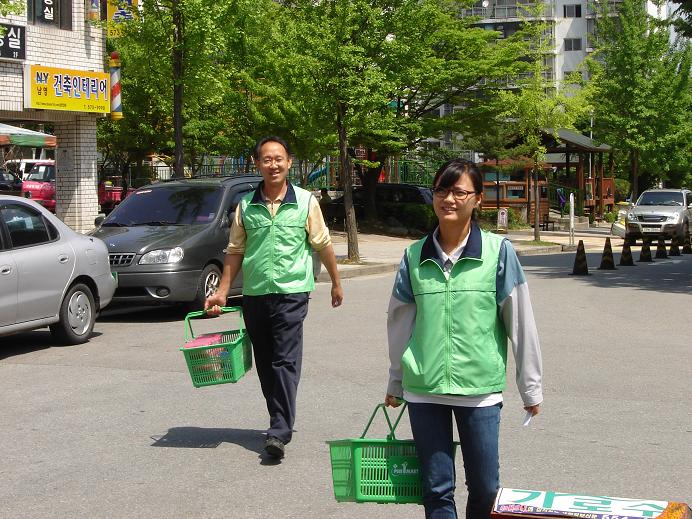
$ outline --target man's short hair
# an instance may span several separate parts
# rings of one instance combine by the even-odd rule
[[[253,155],[254,159],[257,160],[260,158],[260,153],[261,147],[265,144],[269,142],[274,142],[278,143],[284,147],[289,158],[292,155],[288,144],[285,140],[280,137],[276,136],[268,136],[258,140],[254,148]]]

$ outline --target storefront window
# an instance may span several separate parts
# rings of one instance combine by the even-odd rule
[[[72,30],[72,0],[27,0],[27,22],[31,24],[48,25],[65,30]]]

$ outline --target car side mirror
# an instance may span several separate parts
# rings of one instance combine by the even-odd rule
[[[95,227],[100,227],[103,222],[105,218],[103,215],[100,215],[95,218],[94,223]]]

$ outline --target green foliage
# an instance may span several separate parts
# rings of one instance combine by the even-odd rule
[[[22,0],[0,0],[0,16],[7,16],[13,14],[17,15],[23,13],[25,4]],[[0,37],[3,33],[3,28],[0,28]]]
[[[625,179],[619,178],[614,178],[615,188],[615,202],[623,201],[629,197],[631,192],[631,185],[629,181]]]
[[[612,212],[605,212],[603,216],[604,220],[609,223],[614,223],[617,219],[617,212],[610,211]]]
[[[478,214],[478,220],[483,229],[497,229],[497,222],[498,210],[495,208],[483,208]],[[525,228],[526,224],[522,221],[518,211],[513,208],[508,208],[508,229],[518,229]]]
[[[121,81],[125,119],[118,121],[101,121],[99,145],[102,150],[112,149],[128,160],[136,160],[151,152],[172,154],[173,146],[172,110],[173,88],[171,56],[173,49],[172,1],[182,14],[184,31],[182,35],[183,71],[183,127],[185,151],[188,163],[193,163],[203,154],[226,155],[240,155],[248,152],[257,136],[267,131],[269,117],[276,111],[271,90],[266,84],[267,69],[263,58],[273,46],[272,34],[265,31],[265,25],[275,17],[278,7],[272,0],[238,0],[222,3],[204,0],[165,0],[161,2],[144,2],[142,16],[126,25],[123,37],[109,43],[116,46],[122,57]]]
[[[622,152],[618,159],[619,170],[632,181],[632,189],[636,194],[641,190],[639,184],[640,169],[644,186],[669,179],[677,185],[692,167],[692,124],[689,116],[691,104],[690,83],[690,65],[692,61],[692,51],[689,40],[671,41],[668,24],[650,16],[644,3],[633,0],[623,0],[618,6],[617,16],[609,16],[607,3],[601,3],[601,11],[596,26],[596,52],[587,62],[592,75],[589,97],[594,107],[595,132],[598,138],[611,144]]]

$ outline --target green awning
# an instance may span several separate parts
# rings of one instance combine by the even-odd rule
[[[13,145],[30,147],[49,148],[54,148],[57,144],[57,140],[55,136],[27,129],[0,123],[0,145]]]

